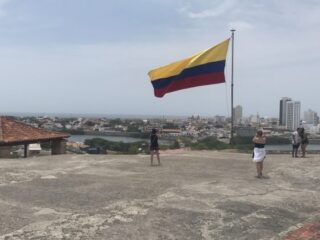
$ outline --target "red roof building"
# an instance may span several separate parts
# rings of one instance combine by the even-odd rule
[[[17,145],[25,145],[25,158],[27,155],[27,151],[28,145],[32,143],[51,142],[51,146],[52,154],[60,154],[65,153],[65,147],[66,139],[71,135],[63,133],[51,131],[30,126],[24,123],[19,122],[11,118],[7,117],[0,117],[0,157],[8,157],[8,151],[10,153],[11,147]]]

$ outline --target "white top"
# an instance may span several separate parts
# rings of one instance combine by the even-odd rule
[[[292,144],[296,144],[301,143],[301,138],[298,132],[296,131],[292,133]]]

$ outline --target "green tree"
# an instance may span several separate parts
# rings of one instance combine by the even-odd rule
[[[180,147],[179,141],[178,140],[174,140],[174,142],[168,147],[171,149],[179,149]]]
[[[100,138],[94,138],[92,139],[87,139],[85,140],[85,144],[90,146],[91,147],[99,147],[105,151],[109,151],[108,150],[124,154],[137,154],[142,152],[142,150],[145,150],[147,143],[148,142],[142,141],[135,142],[131,143],[117,142],[110,141]]]
[[[191,149],[202,150],[211,150],[215,149],[217,150],[226,149],[230,148],[230,145],[219,141],[218,142],[217,138],[213,137],[210,136],[203,139],[199,140],[195,143],[192,143],[191,145]]]
[[[119,118],[115,118],[117,119],[111,119],[109,122],[110,125],[114,126],[115,125],[119,125],[123,124],[122,120]]]

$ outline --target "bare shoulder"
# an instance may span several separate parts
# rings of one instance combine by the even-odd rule
[[[253,139],[253,142],[259,144],[265,144],[266,140],[266,137],[262,136],[263,137],[259,137],[255,136]]]

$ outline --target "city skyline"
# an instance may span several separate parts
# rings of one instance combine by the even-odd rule
[[[129,114],[96,114],[74,113],[54,113],[46,112],[30,113],[26,112],[22,113],[16,112],[0,112],[0,114],[21,117],[26,117],[35,116],[42,117],[40,116],[61,117],[74,118],[74,117],[110,118],[122,118],[126,119],[135,118],[170,118],[188,118],[196,116],[196,117],[209,118],[220,118],[218,117],[230,118],[230,116],[221,115],[217,114],[212,116],[195,114],[189,115],[167,115]],[[270,117],[266,116],[262,116],[258,113],[255,114],[243,115],[243,108],[240,104],[234,107],[234,120],[235,124],[242,124],[242,121],[253,118],[261,118],[278,119],[279,126],[285,126],[287,125],[286,121],[287,117],[287,106],[289,102],[299,103],[299,118],[298,122],[303,121],[308,124],[312,122],[318,124],[317,121],[319,121],[318,113],[309,108],[308,110],[302,111],[300,110],[301,105],[301,101],[294,101],[290,98],[284,97],[280,99],[279,113],[277,117],[272,116]],[[312,121],[309,119],[313,119]]]
[[[311,109],[320,113],[320,106],[314,101],[319,85],[317,80],[320,61],[319,52],[320,33],[313,30],[320,26],[320,3],[314,0],[302,1],[239,1],[235,0],[217,1],[180,1],[140,0],[136,2],[124,1],[104,1],[98,0],[42,1],[0,0],[0,43],[1,79],[0,112],[16,113],[20,112],[82,114],[98,114],[188,116],[195,114],[203,116],[230,115],[230,47],[225,71],[227,83],[190,89],[168,94],[162,99],[155,98],[147,72],[152,69],[184,58],[205,49],[213,46],[231,36],[230,29],[235,28],[235,45],[234,106],[242,105],[244,116],[255,115],[274,117],[279,117],[279,99],[286,96],[301,102],[301,112]]]

